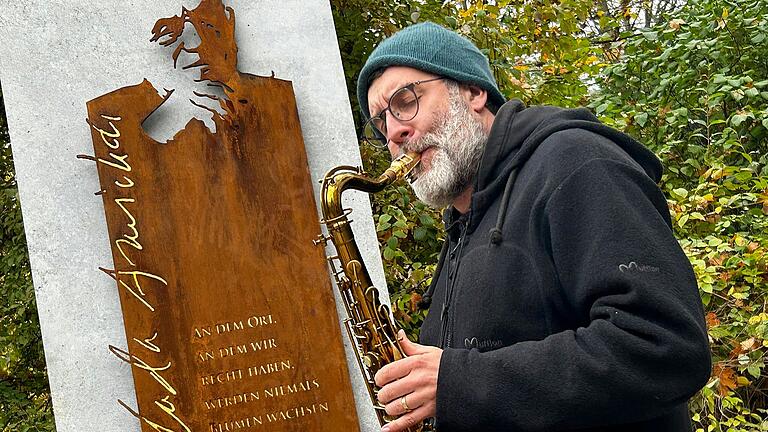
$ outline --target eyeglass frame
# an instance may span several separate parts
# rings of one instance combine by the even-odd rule
[[[447,79],[449,77],[441,76],[439,77],[415,81],[399,88],[391,94],[387,101],[387,106],[376,115],[369,118],[363,125],[361,132],[362,139],[375,147],[380,148],[385,148],[387,144],[388,140],[386,136],[386,124],[387,126],[386,112],[389,111],[396,120],[403,122],[411,121],[417,116],[420,108],[419,103],[420,96],[415,92],[415,87],[422,84],[439,80]],[[410,91],[415,95],[416,109],[413,116],[407,119],[400,119],[391,109],[391,102],[394,97],[404,90]],[[372,127],[377,138],[369,139],[364,132],[369,125]],[[375,125],[374,120],[381,119],[384,129],[383,131]]]

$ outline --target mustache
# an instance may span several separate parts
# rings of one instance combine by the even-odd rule
[[[400,154],[411,152],[421,153],[431,147],[441,148],[442,146],[439,140],[438,134],[431,132],[422,136],[415,140],[407,140],[400,147]]]

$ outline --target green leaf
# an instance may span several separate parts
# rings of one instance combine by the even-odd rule
[[[743,123],[748,117],[747,115],[737,114],[736,114],[731,117],[731,124],[735,127],[737,127]]]
[[[642,32],[643,37],[649,41],[656,41],[658,38],[658,33],[654,31],[646,31]]]
[[[708,245],[714,247],[715,247],[723,243],[723,242],[720,238],[714,237],[708,241]]]
[[[434,219],[428,214],[424,213],[419,215],[419,220],[422,225],[428,227],[434,226],[435,222]]]
[[[390,261],[394,258],[395,254],[395,251],[389,248],[385,248],[383,251],[383,258],[384,256],[385,260]]]
[[[635,119],[639,126],[643,127],[646,123],[648,118],[648,114],[646,113],[640,113],[635,115]]]
[[[679,197],[680,198],[686,198],[688,194],[688,190],[687,190],[684,188],[677,188],[672,190],[673,194]]]
[[[390,237],[387,243],[388,248],[393,249],[393,250],[397,249],[399,242],[397,237],[395,236],[391,236],[393,237]]]

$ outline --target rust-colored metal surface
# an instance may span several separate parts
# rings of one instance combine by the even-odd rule
[[[142,431],[356,431],[358,424],[323,250],[311,242],[320,230],[291,82],[238,73],[233,11],[216,0],[204,0],[196,9],[156,22],[152,40],[165,45],[175,45],[174,62],[182,51],[199,54],[197,62],[186,67],[200,67],[200,80],[222,88],[225,97],[207,96],[221,105],[223,115],[211,109],[217,132],[211,133],[200,120],[193,119],[167,143],[158,143],[146,134],[141,123],[171,95],[160,96],[148,81],[114,91],[88,102],[88,122],[92,130],[95,156],[81,156],[97,163],[115,268],[101,269],[116,280],[124,316],[128,347],[111,347],[114,354],[131,364],[139,407],[124,406],[141,419]],[[185,47],[179,38],[186,26],[193,26],[202,41],[197,48]]]

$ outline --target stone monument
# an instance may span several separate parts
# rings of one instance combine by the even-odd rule
[[[291,268],[291,251],[312,251],[312,245],[295,244],[299,237],[284,234],[289,220],[270,220],[263,209],[231,210],[236,197],[224,198],[221,212],[203,211],[211,223],[233,216],[233,226],[245,226],[247,215],[260,214],[253,236],[215,224],[205,232],[198,220],[183,221],[183,212],[201,208],[221,190],[200,192],[200,184],[188,191],[174,188],[173,175],[185,176],[184,169],[199,172],[211,167],[202,184],[232,181],[238,167],[213,163],[222,157],[209,151],[206,163],[173,165],[177,173],[166,172],[174,157],[170,151],[154,160],[134,149],[134,159],[114,151],[128,111],[144,114],[133,120],[134,131],[155,108],[160,107],[143,125],[153,136],[138,134],[138,141],[173,147],[182,128],[195,137],[226,133],[223,113],[200,104],[197,113],[158,88],[202,95],[189,78],[168,82],[169,71],[155,65],[168,63],[169,50],[148,42],[154,19],[196,9],[196,2],[137,2],[115,6],[77,2],[59,8],[40,1],[24,1],[0,11],[0,37],[12,43],[0,47],[2,81],[52,390],[58,431],[99,429],[104,431],[185,430],[181,413],[221,412],[190,429],[219,431],[253,422],[253,430],[292,430],[300,424],[306,430],[351,430],[348,422],[358,423],[348,392],[336,390],[339,400],[308,399],[286,404],[285,394],[310,393],[347,382],[347,369],[334,360],[333,348],[301,346],[316,321],[325,322],[322,332],[339,336],[337,316],[329,320],[321,304],[331,302],[329,278],[318,281],[314,297],[287,291],[284,298],[258,296],[272,278],[242,281],[237,272],[265,256],[253,252],[238,263],[228,254],[226,276],[200,284],[207,270],[204,248],[231,248],[233,235],[240,250],[273,248],[289,258],[268,262],[285,280],[271,289],[306,283],[308,277]],[[343,163],[360,163],[329,6],[321,1],[227,2],[237,13],[237,26],[232,26],[239,50],[229,51],[241,70],[263,76],[274,95],[286,95],[292,84],[298,117],[292,122],[303,135],[308,157],[287,157],[298,148],[267,147],[260,149],[233,146],[229,150],[254,162],[261,150],[268,166],[296,172],[293,182],[320,178],[329,167]],[[163,324],[188,337],[183,356],[174,361],[193,364],[196,399],[172,401],[179,389],[167,378],[171,361],[152,365],[136,354],[140,348],[151,354],[162,351],[162,337],[138,311],[155,312],[161,307],[172,308],[180,296],[179,281],[197,289],[202,301],[187,311],[162,311],[173,319]],[[359,216],[354,228],[377,286],[385,286],[366,196],[355,196],[349,202]],[[344,340],[361,430],[379,429],[348,344]],[[142,270],[129,271],[150,249],[176,272],[199,273],[196,277],[186,278]],[[123,176],[128,159],[136,166],[145,160],[147,188],[121,201],[113,189],[131,189],[138,180]],[[269,187],[270,172],[232,189],[261,198],[279,189],[277,184]],[[155,102],[143,110],[131,98],[109,105],[101,95],[146,79],[142,84],[122,89],[124,95],[142,93]],[[160,386],[168,395],[155,399],[155,416],[138,419],[134,406],[150,413],[138,387]],[[165,196],[185,207],[175,215],[162,205],[142,213],[135,204],[139,197],[160,202]],[[312,197],[310,192],[263,204],[277,214]],[[243,366],[233,359],[271,351],[285,356]],[[144,238],[154,240],[144,248],[131,228],[152,219]],[[239,387],[251,367],[251,376],[271,377]],[[151,285],[170,296],[152,303]],[[157,421],[157,413],[177,422],[173,428]],[[248,401],[264,410],[253,415],[245,408]],[[298,224],[310,231],[319,224],[300,219]],[[96,165],[75,160],[77,154],[96,160]],[[231,298],[245,291],[257,292],[253,298]],[[226,99],[246,106],[253,97]],[[184,339],[164,339],[178,350]],[[210,36],[198,27],[198,45]],[[275,130],[286,135],[291,127],[275,124]],[[145,334],[131,334],[130,327],[143,328]],[[134,303],[135,309],[125,309],[126,300]],[[212,25],[214,35],[226,28]],[[177,49],[174,59],[189,53]],[[351,407],[347,413],[330,407]],[[236,335],[249,332],[246,342]],[[314,249],[316,256],[322,261],[322,250]],[[205,148],[186,148],[194,154]],[[226,289],[243,281],[236,291]],[[102,194],[104,205],[92,193]],[[163,32],[159,21],[155,36]]]

